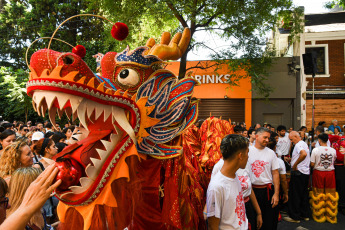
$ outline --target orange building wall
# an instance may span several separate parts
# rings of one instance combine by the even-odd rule
[[[205,82],[195,88],[193,96],[200,99],[213,99],[220,98],[224,99],[225,97],[237,99],[245,99],[245,122],[248,128],[251,126],[252,108],[252,104],[251,106],[252,99],[251,84],[250,79],[241,79],[239,82],[239,86],[231,86],[225,83],[206,83],[207,75],[211,76],[214,75],[227,75],[231,73],[231,72],[226,64],[224,64],[216,69],[216,66],[205,69],[198,68],[194,68],[186,72],[192,72],[191,76],[196,79],[196,75],[202,76]],[[187,61],[187,69],[192,67],[199,66],[211,66],[217,63],[213,61]],[[180,62],[169,62],[166,68],[171,71],[178,76]],[[214,80],[216,80],[216,76],[214,76]],[[223,76],[223,81],[225,81]]]

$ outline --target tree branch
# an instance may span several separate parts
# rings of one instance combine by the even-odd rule
[[[195,28],[202,27],[206,27],[211,23],[213,19],[219,15],[221,13],[216,13],[210,17],[206,23],[202,24],[197,24]]]
[[[188,27],[188,25],[184,18],[182,16],[176,9],[171,2],[167,2],[168,7],[171,9],[175,17],[179,20],[183,27]]]
[[[206,69],[216,66],[220,65],[218,64],[220,63],[216,63],[209,66],[207,64],[204,68],[204,66],[199,66],[197,65],[201,64],[200,60],[199,63],[196,65],[192,67],[187,68],[186,71],[193,69],[204,69],[202,70]]]
[[[196,13],[198,13],[206,6],[205,1],[196,11]]]

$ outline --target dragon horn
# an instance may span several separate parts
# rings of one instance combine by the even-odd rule
[[[68,18],[59,25],[55,30],[50,39],[47,50],[47,55],[48,63],[50,67],[51,68],[52,68],[49,57],[49,52],[52,40],[53,40],[55,35],[61,26],[68,21],[74,18],[84,16],[93,17],[97,17],[107,21],[114,25],[115,25],[115,23],[108,19],[104,17],[99,15],[89,14],[77,14],[79,15],[75,15]]]
[[[182,57],[189,45],[191,37],[191,33],[189,28],[186,27],[183,32],[184,33],[176,33],[172,39],[170,41],[170,33],[166,32],[163,33],[161,37],[161,43],[156,45],[154,39],[151,38],[147,41],[146,46],[150,48],[147,52],[147,55],[152,55],[156,56],[162,60],[176,60]]]

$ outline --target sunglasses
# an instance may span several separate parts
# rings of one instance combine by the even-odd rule
[[[9,201],[8,197],[4,197],[4,200],[0,201],[0,204],[4,204],[3,203],[5,204],[5,209],[7,209]]]
[[[30,130],[28,129],[24,129],[25,132],[28,132]]]

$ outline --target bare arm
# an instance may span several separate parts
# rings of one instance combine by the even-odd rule
[[[307,154],[305,150],[301,150],[299,154],[299,157],[295,163],[292,167],[293,170],[297,170],[297,165],[301,162],[306,158]]]
[[[312,162],[310,164],[313,169],[315,165],[315,164],[316,163]]]
[[[284,194],[283,198],[285,204],[288,200],[288,189],[286,177],[286,174],[280,174],[280,181],[283,191]]]
[[[31,183],[26,192],[24,196],[23,201],[19,208],[6,219],[0,226],[0,230],[9,230],[7,229],[16,230],[20,230],[25,229],[25,227],[28,223],[33,214],[39,210],[49,198],[51,193],[61,184],[61,180],[59,180],[53,184],[52,183],[57,174],[59,170],[55,166],[55,164],[48,167],[36,180]]]
[[[211,216],[213,217],[208,217],[208,229],[211,230],[218,230],[219,228],[220,219],[215,217],[216,216]]]
[[[275,191],[273,196],[272,199],[271,203],[273,208],[278,205],[279,199],[279,186],[280,188],[279,173],[277,168],[276,170],[272,170],[273,182]]]
[[[262,215],[261,210],[259,206],[254,192],[252,188],[251,193],[249,197],[256,213],[257,215],[257,229],[260,229],[262,225]]]

